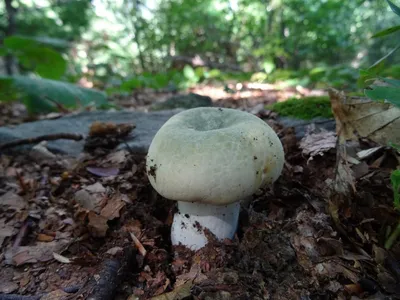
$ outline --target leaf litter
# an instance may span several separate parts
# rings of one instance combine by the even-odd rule
[[[263,189],[254,195],[249,203],[243,203],[235,239],[218,242],[212,239],[208,245],[195,253],[181,246],[172,247],[170,239],[170,227],[175,208],[174,202],[162,198],[151,188],[145,172],[144,157],[124,151],[103,148],[100,152],[94,149],[100,139],[91,140],[90,152],[75,160],[57,156],[44,160],[32,160],[23,156],[7,157],[3,155],[0,161],[0,175],[5,179],[0,192],[0,218],[1,258],[0,278],[5,292],[26,295],[43,295],[42,299],[84,299],[95,292],[107,299],[108,295],[116,295],[115,299],[371,299],[398,299],[400,276],[400,244],[397,240],[388,251],[384,246],[388,234],[399,221],[399,213],[393,209],[393,192],[390,186],[390,173],[399,163],[397,155],[372,134],[355,133],[357,118],[346,119],[346,109],[341,98],[335,100],[330,95],[338,126],[335,133],[309,131],[302,141],[295,140],[294,129],[284,128],[260,108],[248,108],[263,117],[279,134],[286,152],[286,162],[282,175],[273,187]],[[99,131],[115,142],[111,133]],[[95,125],[101,130],[115,127]],[[121,273],[114,271],[121,266]]]

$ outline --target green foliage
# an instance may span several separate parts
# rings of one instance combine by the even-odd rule
[[[287,116],[305,120],[309,120],[317,117],[332,118],[333,116],[331,109],[331,105],[329,97],[324,96],[322,97],[307,97],[299,99],[295,98],[288,99],[287,101],[275,103],[267,107],[282,116]]]
[[[369,88],[371,89],[366,89],[365,91],[365,95],[371,99],[377,101],[381,101],[385,100],[400,108],[400,81],[398,80],[393,80],[383,79],[387,82],[389,82],[395,83],[389,86],[378,86],[374,85]]]
[[[400,44],[399,44],[383,57],[380,59],[369,68],[365,70],[360,70],[359,86],[366,87],[364,91],[366,96],[373,100],[378,101],[387,101],[400,108],[400,80],[391,79],[380,76],[380,74],[384,71],[385,67],[385,60],[400,48]],[[374,35],[373,37],[380,37],[385,36],[394,32],[400,30],[400,26],[396,26],[384,30]],[[400,17],[400,8],[393,3],[389,0],[387,0],[388,3],[393,12]],[[376,80],[386,83],[386,85],[379,85],[375,84]]]
[[[43,45],[54,45],[55,42],[48,39],[43,40],[39,39],[19,36],[11,36],[4,39],[4,54],[9,53],[16,57],[21,65],[27,70],[33,71],[42,77],[52,79],[60,79],[66,71],[67,63],[60,53]],[[57,47],[61,44],[57,43]]]
[[[383,30],[373,35],[372,38],[376,38],[386,36],[396,32],[400,30],[400,25],[396,26],[394,26]]]
[[[11,77],[0,77],[0,84],[1,90],[0,97],[0,101],[10,101],[22,99],[27,108],[30,113],[40,113],[56,111],[62,107],[67,108],[86,107],[90,106],[101,107],[107,105],[107,99],[104,93],[94,90],[87,89],[68,83],[46,79],[34,78],[23,76],[15,76]]]
[[[400,15],[400,8],[393,3],[392,1],[388,0],[386,0],[388,3],[393,12],[397,14],[399,17]]]
[[[400,170],[397,170],[393,171],[390,178],[394,194],[394,205],[396,209],[400,210]]]

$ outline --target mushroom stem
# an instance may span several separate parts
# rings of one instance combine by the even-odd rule
[[[212,232],[216,237],[217,239],[221,241],[226,238],[231,239],[233,238],[237,228],[240,206],[240,202],[235,202],[231,204],[223,205],[216,205],[178,201],[178,211],[175,215],[171,230],[171,240],[173,245],[181,244],[193,250],[197,250],[205,246],[208,242],[208,241],[203,229],[206,228]]]

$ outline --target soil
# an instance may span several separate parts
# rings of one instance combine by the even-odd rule
[[[385,160],[376,168],[371,167],[378,157],[369,158],[364,169],[358,167],[355,185],[356,191],[348,198],[339,202],[333,201],[331,188],[337,169],[336,148],[310,160],[299,148],[293,129],[283,127],[267,114],[260,114],[278,132],[285,149],[286,163],[282,175],[273,186],[258,191],[250,201],[243,201],[235,239],[221,242],[211,239],[206,247],[195,253],[181,246],[171,246],[170,228],[177,203],[163,198],[151,187],[145,169],[145,157],[124,151],[108,149],[86,153],[77,159],[33,153],[22,156],[0,156],[0,299],[53,299],[316,299],[400,299],[400,242],[395,243],[389,252],[383,248],[388,226],[395,227],[400,215],[392,209],[393,194],[389,179],[393,156],[389,151],[385,152]],[[362,147],[370,148],[366,142]],[[17,295],[33,297],[22,298]]]

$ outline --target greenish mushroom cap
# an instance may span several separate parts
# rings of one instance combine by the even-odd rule
[[[171,200],[206,203],[218,205],[224,205],[238,201],[252,194],[264,185],[274,182],[280,175],[283,167],[284,155],[282,144],[273,129],[262,120],[251,114],[239,110],[220,108],[202,107],[184,111],[173,116],[164,124],[156,134],[150,146],[147,157],[147,171],[150,182],[157,192],[164,197]]]

